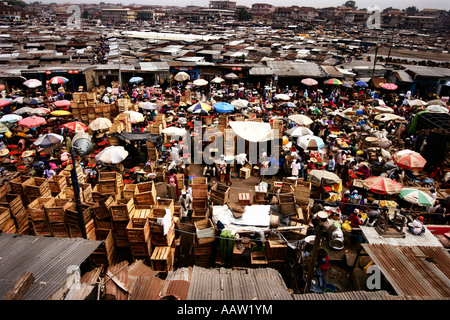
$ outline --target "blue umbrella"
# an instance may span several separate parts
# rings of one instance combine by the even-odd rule
[[[344,87],[348,88],[352,88],[352,85],[350,83],[346,82],[345,82],[341,85]]]
[[[214,108],[217,112],[222,113],[226,113],[234,111],[234,106],[229,103],[225,102],[221,102],[214,104]]]
[[[143,78],[141,77],[133,77],[128,81],[131,83],[138,83],[143,81]]]
[[[359,86],[360,87],[367,87],[368,85],[367,83],[361,80],[360,80],[356,82],[355,81],[355,85]]]
[[[290,102],[284,102],[286,103],[282,103],[280,106],[282,107],[295,108],[296,106],[294,103]]]

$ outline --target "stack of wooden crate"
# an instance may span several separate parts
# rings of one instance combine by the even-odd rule
[[[271,129],[273,129],[277,134],[278,132],[278,139],[281,139],[283,135],[283,120],[279,119],[271,119],[270,122]]]
[[[301,217],[301,222],[305,224],[309,223],[310,206],[311,188],[311,183],[309,182],[303,181],[299,179],[298,178],[296,186],[294,188],[294,193],[296,204],[298,205],[302,212],[300,213]]]
[[[67,180],[65,176],[63,175],[53,175],[49,180],[48,178],[50,189],[50,190],[53,196],[56,196],[66,188],[67,184]]]
[[[82,202],[92,202],[92,193],[93,191],[91,185],[86,183],[80,183],[79,186],[79,195]],[[61,199],[68,199],[75,200],[75,195],[74,190],[72,186],[66,186],[66,187],[62,189],[60,193],[59,193],[54,197]]]
[[[148,218],[150,229],[151,242],[153,246],[172,246],[175,236],[174,206],[174,202],[173,199],[166,199],[160,198],[155,204],[149,217]],[[164,227],[158,223],[158,219],[162,219],[166,217],[168,220],[169,225],[167,233],[164,232]]]
[[[155,185],[153,181],[147,181],[149,182],[145,182],[136,184],[136,189],[134,195],[134,199],[137,205],[154,205],[156,202],[156,189]]]
[[[91,214],[91,206],[83,203],[81,205],[81,221],[77,210],[76,203],[72,202],[66,210],[66,217],[65,219],[69,234],[69,237],[83,237],[82,231],[80,226],[82,223],[82,227],[87,235],[87,239],[91,240],[95,240],[95,224]]]
[[[175,248],[168,246],[155,246],[152,255],[150,259],[151,267],[154,271],[157,271],[161,273],[167,273],[173,269],[174,258],[175,254]]]
[[[71,185],[72,185],[71,171],[73,167],[73,165],[72,164],[68,164],[65,169],[60,172],[59,175],[62,175],[66,177],[66,185],[70,186]],[[79,185],[86,182],[86,178],[82,168],[80,164],[78,163],[77,162],[75,169],[76,167],[76,172]]]
[[[124,186],[122,198],[125,199],[134,199],[134,195],[136,191],[136,184],[125,184]]]
[[[118,120],[114,120],[112,123],[112,125],[109,129],[109,133],[111,134],[116,133],[120,133],[125,130],[125,126],[123,122]]]
[[[98,248],[91,254],[90,258],[93,265],[98,266],[109,266],[113,265],[116,257],[116,252],[115,248],[114,243],[113,231],[109,229],[101,229],[96,227],[95,230],[96,240],[102,241]]]
[[[212,266],[212,259],[214,247],[214,242],[203,244],[198,243],[196,240],[193,245],[194,264],[197,266],[201,267],[208,268]]]
[[[0,206],[2,207],[9,208],[12,219],[13,218],[16,228],[18,234],[29,234],[29,229],[28,212],[25,207],[22,200],[21,196],[16,194],[7,194],[0,198]]]
[[[112,226],[111,211],[111,207],[115,205],[117,200],[112,196],[110,195],[106,198],[104,198],[99,201],[94,203],[90,203],[91,213],[92,216],[96,225],[98,225],[105,229],[111,228],[106,226]]]
[[[207,178],[199,177],[194,177],[192,180],[192,196],[193,200],[192,207],[193,212],[192,214],[192,218],[193,222],[204,219],[209,218],[208,192]]]
[[[12,217],[11,216],[10,209],[9,209],[5,207],[0,207],[0,231],[3,233],[17,233],[17,231],[15,223]]]
[[[282,185],[280,191],[280,193],[289,193],[293,192],[294,189],[297,184],[297,178],[285,177],[283,177]]]
[[[38,198],[45,197],[49,198],[52,196],[50,188],[49,182],[46,178],[32,177],[25,186],[25,189],[26,195],[28,199],[28,203],[30,203],[34,201],[34,200]]]
[[[45,203],[52,199],[51,197],[47,198],[37,198],[32,202],[28,204],[27,208],[32,228],[33,235],[40,236],[53,236],[52,231],[48,222],[47,216],[45,210],[45,206],[44,208]]]
[[[166,119],[164,114],[158,114],[154,119],[154,124],[158,125],[157,126],[161,125],[162,131],[164,128],[165,130],[167,126]]]
[[[212,203],[219,205],[223,205],[227,203],[229,199],[229,195],[231,188],[225,185],[220,183],[217,183],[211,188],[210,193],[210,198]]]
[[[159,154],[158,150],[151,141],[146,143],[147,147],[147,151],[148,161],[157,161],[159,158]]]
[[[130,244],[130,249],[132,256],[136,259],[150,259],[152,251],[152,248],[150,236],[150,229],[149,224],[147,219],[143,225],[138,223],[134,223],[133,220],[130,220],[126,228],[127,232],[128,240]]]
[[[73,95],[73,99],[71,102],[71,110],[74,118],[78,118],[78,119],[86,124],[87,122],[88,124],[89,117],[88,119],[87,101],[82,101],[80,100],[81,98],[79,93],[74,93]]]
[[[224,146],[225,156],[230,156],[234,157],[236,155],[235,148],[235,133],[233,129],[224,129]]]
[[[69,237],[69,233],[66,224],[66,211],[73,202],[69,199],[65,199],[51,198],[50,200],[44,203],[44,208],[51,232],[54,237],[60,237],[65,238]]]
[[[121,113],[125,111],[135,111],[130,109],[133,105],[130,99],[126,98],[121,98],[117,100],[117,108],[119,113]]]
[[[114,104],[112,104],[98,103],[94,105],[95,118],[91,120],[95,120],[97,118],[104,118],[111,119],[111,110],[113,105],[114,107]]]
[[[223,132],[228,128],[229,124],[228,119],[228,115],[224,114],[221,114],[218,119],[219,123],[218,124],[218,129],[222,132]]]
[[[108,195],[114,194],[121,198],[123,192],[124,184],[122,175],[116,172],[103,172],[98,174],[98,191],[103,194]]]
[[[132,130],[132,125],[130,115],[127,113],[120,113],[113,119],[114,123],[115,121],[119,121],[123,122],[124,126],[124,131],[129,132],[133,131]]]
[[[280,193],[278,196],[279,200],[279,204],[281,208],[281,213],[284,215],[293,215],[297,214],[297,206],[295,201],[295,197],[293,193]]]

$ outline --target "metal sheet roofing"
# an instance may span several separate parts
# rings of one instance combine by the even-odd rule
[[[407,296],[445,298],[450,298],[450,254],[442,247],[397,246],[381,244],[362,244],[365,250],[392,286],[398,295]]]
[[[21,276],[23,272],[28,271],[33,274],[35,281],[26,293],[23,300],[47,300],[56,290],[65,285],[71,273],[68,271],[70,266],[78,266],[88,258],[97,248],[101,243],[101,241],[92,241],[79,238],[63,238],[32,236],[9,234],[0,234],[0,298],[3,298]]]
[[[316,293],[292,294],[293,300],[351,300],[349,301],[358,300],[385,300],[385,296],[389,296],[389,292],[382,290],[370,292],[364,291],[354,291],[334,293],[330,293],[322,294]]]
[[[450,71],[448,68],[434,67],[422,66],[404,65],[405,69],[413,73],[417,76],[428,77],[432,77],[443,78],[450,77]]]
[[[374,227],[362,226],[361,225],[361,229],[365,237],[370,244],[383,244],[399,246],[431,246],[442,247],[442,245],[438,239],[426,228],[425,232],[420,235],[412,235],[409,231],[405,231],[405,238],[387,238],[380,236]]]

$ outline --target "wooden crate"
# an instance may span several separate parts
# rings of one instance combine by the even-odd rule
[[[13,215],[11,214],[15,224],[18,230],[20,229],[20,230],[24,228],[29,225],[29,216],[28,211],[24,208],[22,208],[21,211]]]
[[[242,206],[249,206],[251,203],[250,193],[239,193],[238,196],[238,204]]]
[[[52,193],[53,194],[57,194],[61,192],[67,185],[67,181],[65,176],[57,175],[53,175],[49,180],[48,178],[50,190]]]
[[[128,237],[130,243],[141,243],[146,242],[149,240],[150,234],[150,230],[149,226],[148,221],[145,223],[143,227],[138,226],[134,225],[132,220],[130,220],[126,228]]]
[[[87,235],[87,239],[92,240],[96,240],[94,219],[91,219],[82,227],[86,229],[85,230]],[[68,225],[69,235],[69,237],[74,238],[82,238],[82,232],[79,226]]]
[[[169,246],[155,246],[155,247],[152,254],[150,259],[151,267],[154,271],[165,272],[167,272],[173,269],[173,261],[174,257],[173,250],[174,249]]]
[[[97,248],[91,255],[91,260],[94,265],[99,266],[108,266],[113,265],[115,255],[114,238],[112,230],[97,228],[96,226],[95,231],[96,239],[102,242]]]
[[[267,266],[268,263],[264,252],[258,251],[254,251],[252,252],[251,253],[251,265],[255,267],[258,267]]]
[[[160,198],[156,203],[153,208],[153,215],[156,217],[163,218],[166,214],[166,209],[167,209],[171,212],[172,218],[174,214],[174,200],[172,199]]]
[[[154,205],[156,202],[156,189],[155,185],[153,181],[149,181],[151,182],[146,182],[137,184],[136,186],[136,190],[134,196],[134,198],[136,202],[136,204],[141,205]]]
[[[65,216],[67,208],[69,208],[72,203],[73,202],[69,199],[61,199],[53,198],[45,203],[44,202],[44,207],[48,222],[51,223],[65,223]]]
[[[31,182],[32,177],[28,176],[20,176],[16,178],[9,181],[8,180],[8,185],[9,183],[11,189],[11,193],[15,194],[24,195],[26,194],[25,189],[26,185]]]
[[[280,192],[281,193],[288,193],[293,192],[293,188],[297,185],[297,179],[295,178],[288,178],[284,177],[282,182],[282,186]]]
[[[309,202],[311,195],[311,182],[297,181],[297,185],[294,187],[294,191],[293,191],[295,198],[296,203],[303,208],[307,206],[309,206]]]
[[[41,196],[49,192],[50,190],[49,183],[47,179],[43,178],[34,177],[27,183],[25,189],[27,196]]]
[[[151,242],[153,246],[170,246],[172,243],[175,237],[175,225],[173,222],[172,225],[167,233],[167,234],[164,235],[162,226],[157,225],[153,225],[150,232]]]
[[[11,215],[14,216],[19,213],[21,212],[24,207],[22,199],[20,195],[16,194],[7,194],[0,198],[0,206],[9,208],[11,212]]]
[[[230,187],[229,187],[223,184],[217,183],[211,188],[210,193],[210,197],[212,202],[219,205],[223,205],[227,203],[229,199],[229,197]]]
[[[126,228],[128,224],[128,221],[113,221],[114,229],[114,235],[115,243],[116,247],[129,247],[130,245]]]
[[[110,210],[112,217],[113,220],[130,220],[130,216],[132,213],[135,205],[134,204],[134,200],[135,199],[132,198],[128,199],[119,199],[115,204],[111,205]]]
[[[212,266],[212,261],[213,249],[214,243],[202,244],[197,243],[195,241],[193,247],[194,263],[196,266],[205,267],[207,268]]]
[[[241,168],[239,173],[239,177],[245,179],[249,179],[251,176],[251,169],[247,168]]]
[[[266,241],[265,250],[265,255],[268,261],[269,260],[285,260],[285,259],[287,252],[287,246],[282,240],[278,239],[270,239]]]
[[[200,209],[208,209],[208,199],[194,199],[192,203],[192,208],[193,210]]]
[[[52,235],[55,237],[65,238],[69,237],[69,233],[67,228],[65,224],[63,223],[49,223]]]
[[[192,185],[192,196],[193,200],[200,199],[206,199],[208,196],[208,187],[205,183],[205,185]]]
[[[96,229],[101,229],[114,230],[114,227],[112,218],[100,219],[99,219],[94,216],[94,221]]]
[[[106,201],[97,202],[95,205],[91,206],[91,212],[92,216],[94,216],[98,219],[102,220],[103,219],[109,218],[111,216],[111,212],[110,209],[113,205],[117,204],[116,203],[115,199],[111,196],[109,196],[106,200]]]
[[[14,225],[14,221],[11,216],[10,210],[8,208],[4,207],[0,207],[0,231],[6,233],[6,232],[11,226],[11,224]]]
[[[148,219],[152,215],[153,209],[151,205],[135,205],[134,209],[132,212],[130,220],[134,222],[132,223],[137,226],[144,226]]]
[[[34,235],[39,236],[53,236],[51,228],[48,222],[44,220],[38,221],[33,221],[32,219],[31,223],[32,227],[32,231]]]
[[[80,219],[77,212],[76,203],[72,202],[68,208],[66,210],[66,219],[65,221],[68,226],[78,227],[79,228],[80,223]],[[90,221],[92,220],[91,211],[91,207],[88,205],[82,203],[81,205],[82,217],[84,224],[86,224]]]
[[[125,199],[129,199],[134,198],[134,195],[136,191],[136,184],[126,184],[124,185],[123,194],[123,198]]]
[[[195,208],[197,209],[193,209],[192,217],[192,221],[195,223],[196,221],[203,220],[209,218],[210,214],[209,208]]]
[[[27,207],[29,216],[31,220],[36,222],[39,221],[47,221],[47,216],[46,216],[44,204],[53,198],[37,198],[37,199],[30,203]]]
[[[151,257],[152,251],[152,246],[150,241],[146,241],[146,242],[141,243],[133,242],[135,243],[130,243],[129,248],[130,246],[131,255],[136,258],[141,259],[148,259]]]
[[[196,231],[196,241],[200,244],[205,244],[214,242],[215,238],[215,229],[213,224],[211,220],[209,219],[205,219],[203,220],[195,221],[194,224]]]

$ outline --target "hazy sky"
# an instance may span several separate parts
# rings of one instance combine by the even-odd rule
[[[428,8],[432,8],[450,10],[450,0],[430,0],[426,1],[414,0],[399,0],[395,1],[389,0],[356,0],[356,5],[359,9],[366,8],[372,5],[376,5],[383,9],[388,7],[392,7],[400,9],[404,9],[410,6],[415,6],[419,9]],[[98,3],[102,1],[108,3],[121,3],[125,5],[135,3],[135,4],[158,5],[164,4],[168,5],[181,6],[193,5],[204,6],[208,6],[210,0],[172,0],[165,2],[158,0],[91,0],[87,1],[77,0],[39,0],[43,3],[49,3],[53,2],[60,3]],[[237,0],[237,5],[242,5],[250,7],[254,3],[268,3],[277,6],[289,6],[293,5],[302,6],[309,6],[319,8],[342,5],[347,0],[308,0],[306,1],[292,0]],[[34,2],[34,0],[24,0],[27,2]]]

